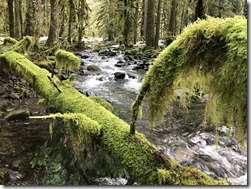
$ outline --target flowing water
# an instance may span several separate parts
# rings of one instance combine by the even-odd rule
[[[219,146],[215,146],[215,132],[213,127],[209,125],[204,126],[203,122],[204,102],[192,98],[192,105],[188,112],[180,107],[177,103],[174,103],[174,108],[173,112],[166,112],[164,122],[159,123],[153,130],[147,120],[147,106],[145,102],[143,105],[143,115],[142,119],[137,121],[137,130],[145,134],[145,136],[161,150],[174,158],[183,165],[190,165],[195,166],[214,178],[222,177],[227,179],[230,185],[247,185],[247,148],[241,148],[234,138],[235,131],[231,129],[231,135],[229,140],[225,138],[228,129],[224,125],[218,128],[219,135]],[[93,52],[89,49],[81,52],[83,58],[84,65],[81,66],[82,74],[78,75],[77,79],[74,83],[74,87],[85,94],[100,96],[112,103],[115,109],[115,114],[128,123],[130,122],[131,113],[130,108],[141,86],[145,74],[145,70],[133,70],[136,64],[140,63],[140,60],[133,60],[128,62],[124,60],[124,55],[120,52],[115,50],[114,47],[110,47],[109,51],[116,51],[117,55],[115,57],[103,56],[98,56],[98,53]],[[101,71],[97,72],[90,72],[85,69],[92,64],[98,65]],[[125,79],[115,79],[114,72],[123,72],[126,74]],[[115,64],[119,61],[126,62],[126,66],[116,67]],[[118,184],[106,178],[102,178],[108,183]]]

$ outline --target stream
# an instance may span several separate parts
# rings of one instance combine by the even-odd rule
[[[192,165],[205,172],[213,178],[223,177],[232,185],[247,185],[247,148],[239,146],[233,137],[236,132],[232,128],[229,140],[227,140],[226,135],[228,128],[224,125],[218,128],[219,136],[219,145],[215,146],[215,129],[207,123],[204,127],[203,120],[203,115],[205,108],[205,97],[203,100],[193,99],[188,112],[175,103],[173,112],[166,112],[165,118],[162,123],[158,123],[153,130],[147,119],[147,104],[143,102],[143,114],[142,119],[138,120],[136,129],[143,134],[162,151],[175,159],[184,166]],[[146,70],[135,70],[135,65],[141,64],[140,60],[125,60],[125,55],[117,50],[116,46],[112,46],[105,50],[116,52],[116,56],[101,56],[89,49],[78,53],[78,55],[84,63],[81,67],[80,72],[73,86],[83,93],[89,95],[94,95],[102,97],[108,101],[114,106],[116,115],[128,123],[130,123],[131,112],[130,107],[135,98],[137,93],[140,89]],[[87,71],[87,67],[93,64],[99,66],[100,71],[95,72]],[[114,72],[121,72],[126,74],[124,79],[115,79]],[[107,184],[119,184],[108,178],[101,178]],[[126,63],[122,66],[118,67],[115,65],[119,62]]]

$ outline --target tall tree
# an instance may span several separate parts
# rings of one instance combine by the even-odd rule
[[[197,0],[197,2],[195,12],[195,16],[194,21],[198,20],[197,19],[197,18],[204,19],[205,19],[205,12],[203,2],[203,0]]]
[[[177,4],[176,0],[172,0],[171,10],[169,24],[169,31],[171,35],[175,35],[176,33],[176,12]]]
[[[88,13],[90,10],[90,9],[86,1],[87,0],[79,0],[78,13],[78,44],[81,45],[82,43],[83,33],[84,35],[85,29],[84,25],[87,23],[89,15]]]
[[[53,46],[56,41],[57,43],[58,39],[59,25],[59,21],[58,16],[59,18],[58,6],[58,2],[60,1],[56,0],[50,0],[51,8],[51,14],[50,18],[51,18],[50,22],[50,26],[48,38],[46,42],[46,45],[49,46]]]
[[[133,42],[135,45],[137,41],[137,37],[138,33],[137,35],[138,31],[138,23],[139,9],[139,0],[136,0],[135,4],[135,8],[134,21],[134,35]]]
[[[70,13],[69,17],[68,30],[68,41],[71,45],[72,41],[72,34],[73,36],[72,32],[74,23],[75,11],[74,11],[75,9],[74,0],[69,0],[70,6]]]
[[[147,48],[154,47],[154,36],[155,16],[155,0],[147,0],[146,12],[146,17],[145,36],[146,46]]]
[[[21,40],[21,27],[22,21],[20,17],[22,15],[21,6],[21,0],[16,0],[14,1],[15,5],[15,12],[14,10],[15,14],[15,38],[19,40],[20,38]]]
[[[14,21],[14,7],[13,0],[6,0],[8,1],[8,5],[9,21],[9,33],[10,37],[14,37],[15,36]]]
[[[158,0],[158,5],[157,14],[156,25],[155,40],[155,48],[158,48],[159,44],[158,45],[159,40],[160,30],[160,26],[161,14],[161,10],[162,0]]]

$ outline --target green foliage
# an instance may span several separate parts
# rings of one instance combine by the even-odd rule
[[[55,56],[56,61],[56,65],[59,71],[60,74],[62,70],[68,71],[74,69],[78,69],[80,66],[80,62],[79,58],[72,53],[64,50],[59,49],[59,50],[56,51]]]
[[[18,41],[15,39],[11,37],[5,37],[3,43],[3,45],[7,45],[8,43],[12,45],[16,44]]]
[[[147,95],[150,115],[149,119],[153,125],[157,119],[162,117],[167,108],[176,98],[175,88],[177,90],[180,83],[180,88],[183,93],[181,100],[180,100],[184,107],[189,106],[188,96],[194,96],[194,90],[198,89],[209,95],[206,107],[206,111],[205,118],[212,121],[212,123],[217,125],[226,121],[229,126],[236,126],[238,130],[238,138],[241,142],[246,136],[247,126],[247,20],[237,15],[236,17],[223,19],[209,17],[205,20],[199,20],[185,29],[183,33],[160,54],[150,68],[145,77],[141,90],[137,96]],[[138,97],[137,98],[132,109],[138,109]]]

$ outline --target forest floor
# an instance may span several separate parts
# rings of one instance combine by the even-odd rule
[[[34,155],[38,149],[45,141],[49,139],[48,124],[46,120],[42,122],[38,120],[32,120],[28,119],[29,114],[32,115],[44,115],[46,112],[46,106],[38,103],[40,97],[28,85],[25,80],[21,80],[16,76],[0,73],[0,183],[8,185],[24,185],[28,184],[41,183],[41,178],[43,178],[41,170],[31,169],[30,163]]]

